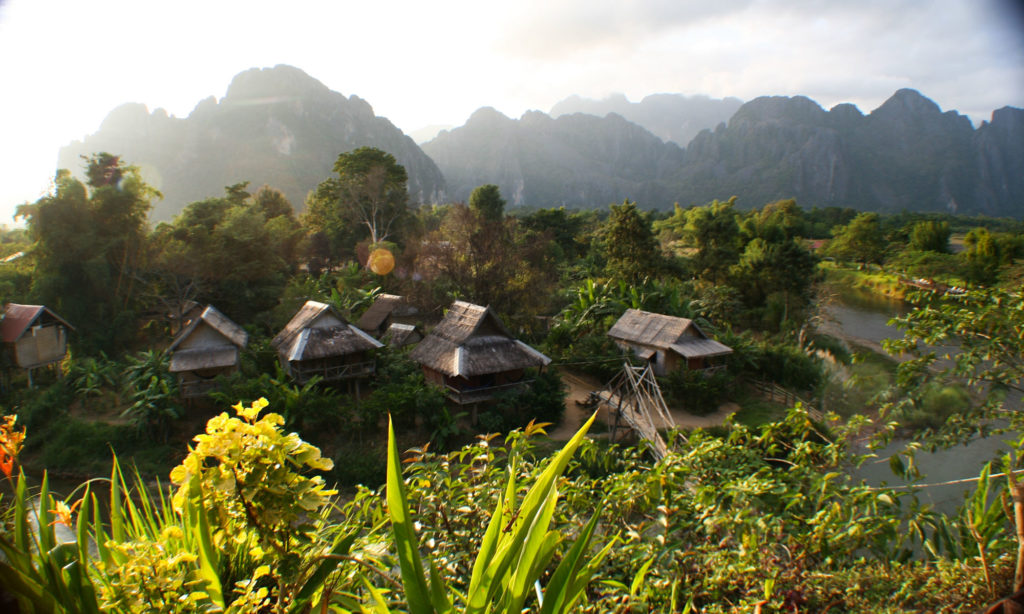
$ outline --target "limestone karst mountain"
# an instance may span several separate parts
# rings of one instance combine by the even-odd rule
[[[532,111],[514,121],[491,108],[483,108],[473,114],[464,126],[445,132],[422,146],[445,174],[451,197],[465,201],[475,186],[487,183],[496,183],[511,206],[560,206],[585,208],[600,207],[629,198],[649,206],[671,203],[673,191],[671,181],[682,160],[682,150],[673,143],[665,143],[641,127],[613,114],[602,118],[583,114],[575,114],[554,119],[540,112]]]
[[[355,96],[344,97],[297,68],[282,65],[271,68],[246,70],[235,77],[221,100],[210,97],[199,102],[187,118],[173,118],[160,109],[151,112],[142,104],[125,104],[111,111],[97,132],[60,150],[59,167],[81,171],[80,156],[102,151],[114,153],[143,170],[145,178],[160,189],[165,198],[156,204],[152,217],[156,220],[168,220],[190,202],[221,194],[224,186],[248,180],[253,189],[266,183],[284,192],[295,207],[301,209],[307,193],[330,175],[337,155],[361,146],[374,146],[393,154],[409,173],[410,202],[443,202],[446,198],[445,180],[436,166],[414,142],[386,119],[375,115],[369,103]]]
[[[597,101],[571,97],[555,105],[550,115],[533,110],[514,120],[490,108],[481,108],[463,126],[443,131],[421,147],[355,95],[346,98],[295,67],[279,66],[245,71],[234,78],[223,98],[201,100],[187,118],[176,118],[136,103],[114,108],[97,132],[60,150],[59,166],[81,171],[79,156],[107,150],[138,166],[166,198],[155,207],[153,219],[166,221],[189,202],[221,194],[224,186],[248,180],[253,189],[265,183],[283,191],[300,210],[307,192],[329,176],[338,154],[367,144],[391,152],[408,171],[411,203],[463,202],[477,185],[496,183],[511,206],[601,208],[628,198],[647,208],[669,209],[675,202],[687,206],[738,195],[740,207],[757,207],[774,200],[794,197],[803,208],[837,206],[879,211],[934,211],[1024,217],[1024,109],[1004,107],[977,128],[956,111],[946,111],[915,90],[903,89],[868,114],[847,103],[826,110],[807,97],[762,97],[746,102],[658,93],[634,104],[620,96]]]
[[[702,132],[688,146],[680,173],[680,202],[697,203],[738,194],[746,206],[757,206],[779,198],[795,197],[803,206],[846,206],[864,210],[887,211],[913,210],[1020,216],[1024,213],[1024,189],[1021,178],[1024,173],[1024,110],[1007,107],[996,112],[992,120],[975,130],[969,119],[954,111],[942,112],[937,104],[914,90],[902,89],[866,116],[850,104],[840,104],[827,111],[805,97],[761,97],[744,104],[725,126]]]
[[[465,198],[471,188],[482,183],[497,183],[513,203],[542,207],[557,206],[602,207],[627,197],[648,208],[668,208],[677,202],[685,206],[738,196],[741,207],[757,207],[777,199],[794,198],[804,207],[838,206],[877,211],[939,211],[1020,217],[1024,211],[1024,110],[1005,106],[975,130],[969,119],[955,111],[942,111],[938,105],[915,90],[903,89],[866,116],[851,104],[840,104],[827,111],[807,97],[760,97],[743,104],[727,122],[700,132],[683,151],[614,113],[603,117],[579,113],[552,118],[533,111],[514,121],[490,109],[481,109],[463,127],[446,132],[422,146],[444,172],[454,197]]]

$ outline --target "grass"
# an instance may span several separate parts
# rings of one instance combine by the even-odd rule
[[[778,420],[785,416],[788,407],[784,404],[768,400],[744,390],[738,397],[736,401],[741,409],[735,414],[734,419],[737,423],[752,427]]]
[[[824,261],[819,264],[819,268],[824,272],[826,283],[842,287],[848,287],[880,294],[896,299],[903,299],[907,288],[899,282],[899,277],[892,273],[886,272],[876,267],[871,267],[863,270],[843,267],[843,266],[833,262]]]

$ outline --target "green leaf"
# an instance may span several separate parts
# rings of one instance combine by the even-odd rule
[[[190,479],[189,519],[192,524],[191,528],[199,544],[199,576],[207,582],[205,588],[212,602],[223,609],[225,605],[222,586],[218,575],[219,555],[213,544],[212,537],[204,504],[204,497],[199,476],[194,474]]]
[[[5,562],[0,562],[0,583],[5,589],[18,597],[31,603],[35,612],[39,614],[58,614],[66,612],[57,602],[52,592],[26,574],[12,567]]]
[[[302,610],[306,603],[321,587],[331,572],[335,570],[340,563],[337,559],[325,557],[309,577],[297,594],[291,608],[290,612],[298,612]],[[346,555],[357,537],[359,531],[354,531],[338,536],[329,554],[336,557]]]
[[[448,595],[448,588],[435,563],[432,559],[430,562],[430,577],[431,601],[435,611],[439,614],[449,614],[454,612],[452,602]]]
[[[544,599],[540,614],[551,614],[564,611],[572,607],[576,597],[569,590],[573,580],[578,574],[583,562],[583,558],[592,537],[603,506],[602,502],[568,552],[563,558],[549,580],[544,592]]]
[[[391,520],[395,546],[398,554],[407,604],[412,614],[429,614],[433,612],[429,592],[418,548],[418,540],[413,527],[405,493],[400,459],[397,449],[393,425],[389,415],[387,472],[386,483],[386,496],[389,516]]]
[[[630,598],[632,599],[636,597],[644,581],[646,575],[651,565],[655,560],[652,558],[646,561],[637,572],[630,586]]]

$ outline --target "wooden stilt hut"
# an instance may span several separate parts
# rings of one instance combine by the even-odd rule
[[[410,358],[421,365],[428,382],[444,388],[449,399],[458,404],[468,404],[490,400],[500,391],[523,385],[531,380],[526,378],[526,370],[530,368],[542,368],[551,362],[547,356],[513,337],[490,308],[456,300],[442,320],[410,353]]]
[[[307,301],[281,332],[270,342],[277,352],[282,366],[292,379],[303,384],[316,375],[327,381],[333,381],[365,377],[374,374],[375,364],[368,351],[383,347],[381,343],[366,333],[349,323],[329,305],[314,301]]]
[[[721,367],[719,359],[732,353],[731,348],[707,336],[692,320],[633,309],[628,309],[607,333],[620,347],[631,350],[640,358],[650,363],[656,375],[663,375],[680,368],[709,371]]]
[[[5,307],[0,332],[8,357],[7,363],[26,370],[30,387],[32,383],[32,370],[56,364],[63,360],[67,353],[67,341],[68,331],[75,328],[45,306],[8,303]]]
[[[171,356],[170,371],[177,375],[180,395],[186,399],[204,396],[214,388],[213,380],[216,376],[230,374],[238,369],[240,352],[247,344],[248,336],[244,329],[212,306],[207,306],[198,316],[193,318],[186,327],[181,330],[167,350]]]
[[[394,314],[402,307],[404,300],[402,296],[390,294],[379,294],[373,303],[362,315],[356,323],[358,328],[376,338],[380,338],[394,320]]]

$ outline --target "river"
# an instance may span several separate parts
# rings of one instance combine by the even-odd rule
[[[887,338],[898,338],[903,335],[899,329],[888,324],[890,318],[908,313],[912,307],[905,302],[870,293],[836,288],[834,299],[827,309],[828,321],[821,327],[822,331],[877,352],[882,352],[881,341]],[[1005,441],[1014,438],[1010,433],[1006,435],[975,439],[966,444],[931,452],[918,451],[915,457],[915,463],[922,476],[920,483],[935,484],[968,478],[977,477],[983,465],[1009,449]],[[853,472],[853,476],[873,485],[909,485],[907,481],[895,475],[889,467],[889,458],[906,447],[910,440],[893,440],[886,448],[876,451],[878,459],[870,461]],[[934,505],[936,509],[948,514],[954,514],[963,501],[965,493],[974,490],[975,483],[964,483],[915,489],[920,500]],[[955,350],[955,346],[935,348],[939,354]],[[1020,396],[1009,402],[1020,409]]]

